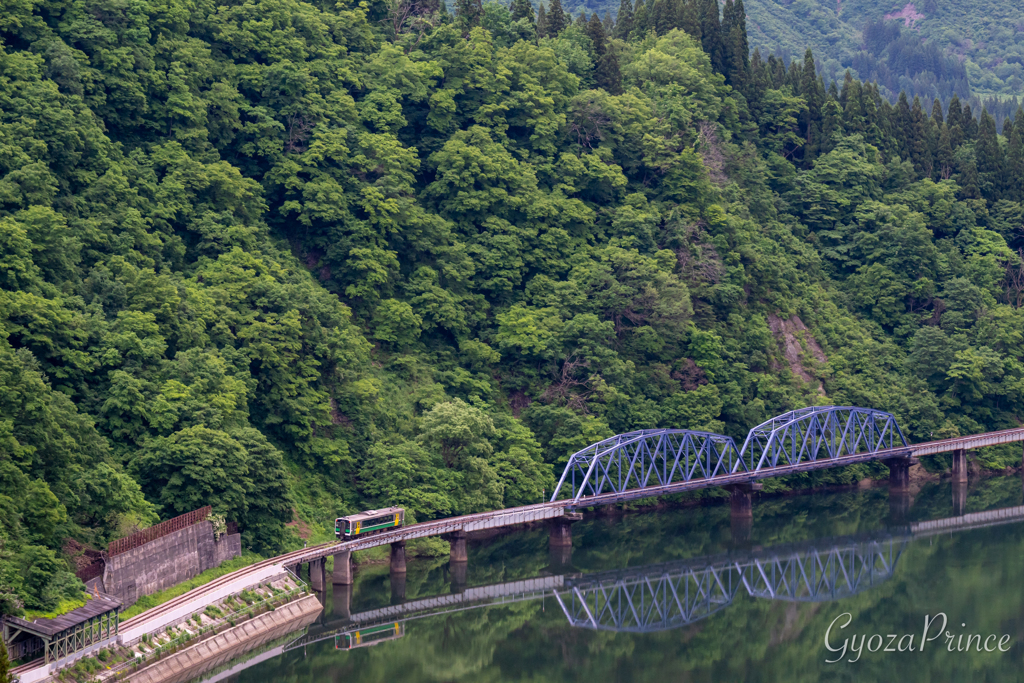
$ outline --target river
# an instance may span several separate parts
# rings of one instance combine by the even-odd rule
[[[520,531],[470,543],[465,575],[450,572],[447,559],[409,561],[406,580],[393,585],[385,565],[362,568],[352,588],[332,587],[324,597],[325,611],[303,640],[284,645],[284,652],[217,677],[237,683],[340,681],[350,683],[482,681],[569,682],[578,683],[696,681],[1024,681],[1024,521],[1021,478],[1007,476],[972,482],[964,509],[955,512],[950,482],[926,482],[907,506],[893,505],[884,486],[758,499],[751,524],[731,522],[728,502],[676,507],[641,513],[592,513],[573,526],[572,554],[549,550],[546,529]],[[950,528],[936,531],[926,521],[952,518]],[[929,639],[920,649],[926,616],[931,616]],[[356,647],[355,629],[375,644]],[[973,514],[1004,509],[1011,519],[993,523],[1001,513]],[[347,627],[349,617],[364,621]]]

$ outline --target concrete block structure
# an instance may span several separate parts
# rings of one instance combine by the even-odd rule
[[[218,540],[214,537],[212,522],[201,521],[106,559],[102,580],[103,591],[119,599],[126,607],[135,603],[139,598],[178,584],[241,554],[240,534],[222,534]]]

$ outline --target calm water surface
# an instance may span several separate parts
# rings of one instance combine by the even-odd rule
[[[758,500],[751,526],[731,523],[727,503],[638,514],[593,514],[574,526],[572,555],[549,551],[546,530],[513,533],[470,544],[466,576],[450,572],[447,560],[410,560],[405,584],[393,585],[384,566],[361,570],[353,588],[334,587],[324,596],[325,612],[303,637],[310,642],[217,678],[238,683],[267,683],[291,681],[399,682],[442,681],[568,681],[581,683],[667,681],[1024,681],[1024,522],[993,524],[983,519],[935,533],[921,522],[956,517],[950,483],[929,483],[908,502],[892,502],[885,487]],[[1022,505],[1022,479],[1002,476],[971,484],[965,505],[968,514]],[[941,635],[918,651],[926,614],[946,613],[953,638],[980,633],[994,649],[1003,635],[1005,652],[950,651]],[[850,615],[847,629],[833,628],[832,647],[842,647],[844,639],[879,634],[874,654],[865,648],[857,662],[826,663],[842,654],[825,649],[825,630],[844,612]],[[374,624],[391,624],[378,644],[348,649],[352,618],[365,620],[372,615]],[[900,644],[888,636],[913,634],[915,652],[884,652]],[[382,608],[408,611],[388,621]],[[486,595],[493,603],[470,600]]]

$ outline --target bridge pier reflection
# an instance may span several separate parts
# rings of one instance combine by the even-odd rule
[[[332,603],[333,615],[343,620],[349,620],[351,617],[351,603],[353,591],[353,586],[350,584],[335,584],[333,588]]]
[[[730,529],[733,547],[737,549],[744,549],[749,547],[751,543],[752,529],[752,515],[748,516],[731,516],[730,521]]]
[[[892,524],[900,526],[907,524],[909,513],[913,503],[914,497],[908,488],[890,488],[889,493],[890,521]]]
[[[449,566],[451,593],[456,594],[464,593],[466,589],[467,577],[467,562],[451,562]]]
[[[966,513],[967,481],[958,481],[954,480],[952,483],[952,491],[953,513],[956,516],[962,516]]]
[[[391,601],[391,605],[399,605],[405,603],[406,599],[406,572],[392,573],[390,577]]]
[[[569,571],[571,567],[572,557],[572,546],[549,546],[549,568],[553,574],[560,574]]]

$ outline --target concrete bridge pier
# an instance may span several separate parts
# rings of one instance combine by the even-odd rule
[[[746,482],[748,483],[735,484],[724,487],[730,491],[730,513],[731,519],[752,519],[752,509],[754,493],[763,490],[763,485],[759,482]]]
[[[549,530],[549,549],[572,547],[572,542],[571,525],[576,522],[582,520],[582,513],[572,512],[551,520]]]
[[[350,586],[353,582],[353,575],[351,563],[351,551],[345,550],[334,555],[334,567],[332,573],[332,583],[336,585],[343,585]]]
[[[406,561],[406,541],[398,541],[391,544],[390,563],[390,572],[392,576],[399,575],[405,575],[407,570]]]
[[[446,536],[450,544],[450,563],[455,564],[468,562],[467,544],[466,546],[467,535],[465,531],[460,530],[451,533]]]
[[[310,584],[313,590],[317,592],[324,592],[326,584],[326,562],[325,557],[309,561]]]
[[[959,449],[952,452],[952,480],[955,482],[962,482],[966,483],[968,479],[966,449]]]
[[[956,516],[963,516],[966,512],[967,484],[965,481],[958,481],[954,480],[952,483],[952,491],[953,513]]]
[[[917,458],[909,457],[896,457],[883,460],[890,470],[889,483],[890,492],[895,491],[904,491],[909,489],[910,480],[909,475],[909,470],[912,465],[918,462]]]
[[[321,592],[325,590],[327,582],[326,577],[326,558],[318,558],[320,559],[310,561],[309,566],[310,583],[313,590]]]

